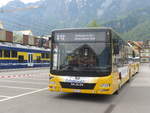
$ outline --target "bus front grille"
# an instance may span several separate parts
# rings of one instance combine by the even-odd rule
[[[62,88],[66,88],[75,89],[94,89],[95,85],[95,83],[76,83],[64,82],[60,82]]]

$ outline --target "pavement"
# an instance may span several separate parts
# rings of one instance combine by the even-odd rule
[[[20,70],[14,71],[16,70],[2,71],[0,73],[0,113],[78,113],[133,113],[149,113],[150,109],[150,66],[145,64],[143,65],[142,65],[139,73],[133,77],[131,81],[123,86],[121,90],[119,91],[119,95],[99,95],[77,94],[69,93],[49,92],[48,89],[48,78],[49,68],[28,69]]]

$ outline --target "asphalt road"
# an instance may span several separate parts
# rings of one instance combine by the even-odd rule
[[[133,77],[131,81],[125,85],[124,85],[120,91],[119,95],[110,95],[112,96],[104,95],[98,95],[76,94],[71,94],[63,93],[49,92],[47,88],[48,84],[48,77],[49,69],[47,68],[42,68],[26,70],[15,70],[1,71],[0,74],[0,113],[149,113],[150,109],[150,66],[146,65],[142,65],[144,66],[141,66],[140,73]]]

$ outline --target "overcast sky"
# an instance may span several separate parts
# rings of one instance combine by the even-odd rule
[[[0,7],[7,4],[9,1],[14,1],[12,0],[0,0]],[[39,0],[19,0],[25,3],[36,2],[37,1],[41,1]]]

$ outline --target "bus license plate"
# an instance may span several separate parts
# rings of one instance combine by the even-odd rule
[[[79,93],[82,91],[80,90],[74,90],[74,92]]]

